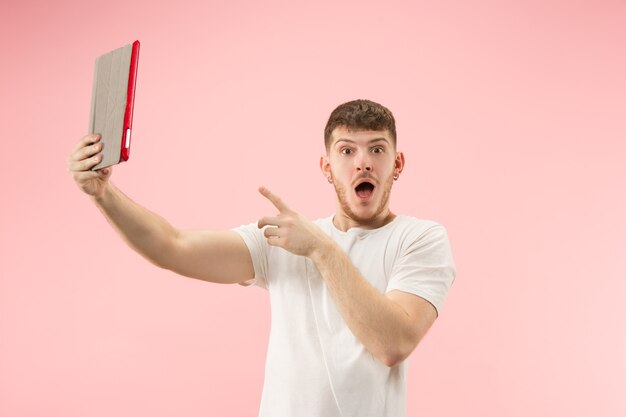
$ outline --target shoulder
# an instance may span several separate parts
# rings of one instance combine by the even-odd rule
[[[443,225],[433,220],[421,219],[405,215],[400,215],[390,224],[392,225],[387,236],[390,243],[398,247],[401,252],[411,252],[428,248],[439,247],[444,248],[449,245],[447,230]]]
[[[398,215],[391,224],[393,232],[398,232],[411,234],[413,236],[417,237],[425,234],[432,235],[446,235],[446,228],[441,224],[433,220],[421,219],[406,215]]]
[[[313,223],[319,227],[327,233],[331,233],[330,232],[333,227],[332,223],[333,215],[330,215],[330,216],[319,218],[313,221]]]

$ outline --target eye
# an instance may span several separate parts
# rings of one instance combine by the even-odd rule
[[[340,151],[341,154],[348,155],[353,153],[352,149],[348,148],[342,148]]]
[[[379,146],[372,148],[371,151],[373,153],[383,153],[384,151],[383,147]]]

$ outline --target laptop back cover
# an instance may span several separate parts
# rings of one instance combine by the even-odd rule
[[[91,169],[96,170],[119,163],[122,147],[122,140],[124,136],[124,122],[127,109],[128,93],[133,45],[132,43],[102,55],[96,59],[92,95],[89,134],[100,133],[103,146],[103,158],[101,162]]]

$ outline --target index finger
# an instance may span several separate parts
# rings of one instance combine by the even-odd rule
[[[272,202],[272,203],[281,213],[285,212],[290,211],[289,207],[285,204],[281,198],[273,193],[267,188],[263,186],[259,188],[259,192],[265,197]]]
[[[94,143],[100,140],[101,136],[98,134],[91,134],[84,136],[75,146],[71,152],[72,154],[82,148],[88,145],[89,144]]]

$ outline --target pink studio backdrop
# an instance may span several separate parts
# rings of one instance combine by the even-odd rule
[[[448,228],[459,272],[441,316],[410,359],[408,416],[626,416],[626,279],[626,2],[616,0],[556,1],[308,2],[266,1],[86,2],[25,0],[0,4],[0,190],[0,417],[69,416],[255,416],[261,392],[270,313],[267,294],[261,289],[214,285],[159,270],[127,248],[66,172],[65,157],[87,130],[93,62],[97,55],[137,39],[142,41],[131,160],[115,168],[112,180],[129,196],[182,228],[231,228],[275,212],[255,190],[264,183],[310,218],[329,215],[334,209],[334,193],[318,170],[324,123],[335,105],[354,98],[369,98],[391,107],[397,118],[400,145],[408,164],[393,193],[392,208],[397,212],[437,220]]]

